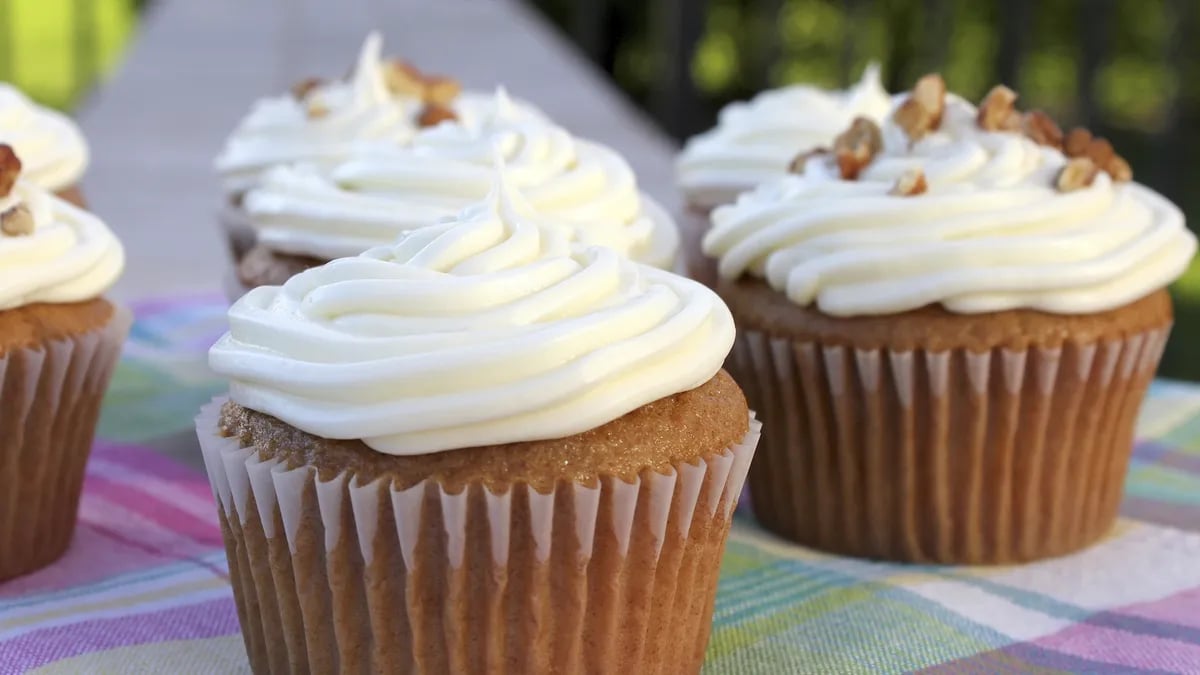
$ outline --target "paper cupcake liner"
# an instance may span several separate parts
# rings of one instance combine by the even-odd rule
[[[227,239],[231,258],[235,266],[255,244],[257,239],[255,231],[251,225],[248,213],[241,207],[231,202],[221,208],[218,214],[218,222]]]
[[[90,452],[101,403],[132,320],[130,312],[117,306],[107,325],[66,339],[52,341],[42,346],[11,350],[0,357],[0,490],[0,581],[34,571],[56,560],[66,551],[74,532],[86,461]]]
[[[480,673],[584,672],[605,663],[604,672],[699,672],[709,632],[722,550],[761,427],[752,418],[750,433],[736,446],[665,474],[647,472],[632,483],[606,476],[592,486],[563,482],[546,495],[521,484],[500,495],[477,483],[453,494],[431,479],[400,491],[382,479],[362,486],[350,472],[320,477],[312,467],[289,468],[215,432],[221,399],[204,408],[197,420],[198,436],[219,508],[245,643],[255,672],[375,672]]]
[[[1138,409],[1166,344],[1168,327],[1099,343],[1017,351],[1001,348],[985,352],[868,350],[783,339],[750,330],[740,331],[728,367],[764,420],[762,449],[749,477],[755,514],[766,527],[797,542],[837,553],[904,561],[985,564],[1030,560],[1067,553],[1092,543],[1111,527],[1118,510]]]

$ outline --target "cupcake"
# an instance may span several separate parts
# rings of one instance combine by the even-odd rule
[[[301,161],[330,166],[350,157],[357,148],[373,144],[393,145],[407,142],[419,127],[458,117],[469,119],[486,111],[490,97],[476,92],[462,92],[454,79],[424,74],[405,62],[382,58],[382,38],[376,31],[366,38],[353,71],[347,78],[328,81],[310,78],[297,82],[290,94],[258,100],[235,130],[214,163],[221,178],[226,203],[220,217],[236,259],[241,257],[255,242],[241,202],[245,194],[272,166]],[[537,117],[540,113],[527,104],[519,105],[521,113]]]
[[[39,569],[61,557],[72,539],[83,479],[100,405],[130,322],[129,314],[101,297],[123,270],[122,246],[100,220],[21,176],[21,162],[8,144],[0,147],[0,292],[0,436],[0,582]]]
[[[720,111],[717,126],[688,140],[676,163],[677,182],[684,195],[688,211],[683,230],[689,244],[688,256],[692,274],[706,283],[714,282],[713,272],[699,251],[699,237],[708,229],[708,214],[714,207],[733,202],[739,194],[786,174],[790,163],[797,155],[826,145],[856,117],[863,116],[881,122],[891,108],[891,98],[881,84],[879,66],[871,63],[865,70],[859,82],[848,90],[832,91],[808,85],[797,84],[763,92],[747,102],[734,102]]]
[[[678,251],[678,231],[671,217],[652,199],[639,191],[632,169],[616,152],[599,144],[576,138],[552,122],[523,114],[500,89],[488,111],[479,118],[449,122],[419,131],[406,147],[365,151],[329,171],[314,165],[292,165],[275,168],[246,196],[245,204],[259,244],[239,261],[236,274],[244,287],[281,284],[298,271],[393,241],[400,233],[437,222],[486,197],[491,186],[496,152],[506,161],[508,178],[541,214],[572,225],[573,239],[582,244],[607,246],[639,262],[666,269],[674,267]]]
[[[1063,554],[1091,544],[1111,527],[1118,510],[1139,405],[1155,371],[1173,318],[1166,286],[1184,271],[1197,247],[1178,207],[1132,180],[1128,164],[1106,142],[1079,128],[1065,136],[1044,113],[1016,111],[1013,91],[997,86],[978,107],[946,92],[939,76],[922,79],[881,128],[859,118],[825,151],[797,157],[796,171],[715,210],[703,250],[719,260],[719,290],[740,325],[730,369],[766,423],[763,454],[749,476],[756,514],[766,527],[800,543],[840,553],[895,560],[949,563],[1009,563]]]
[[[69,118],[61,113],[35,104],[22,92],[10,84],[0,82],[0,142],[11,146],[24,164],[23,179],[54,193],[78,206],[85,206],[79,186],[79,182],[87,166],[89,157],[88,147],[77,125]]]
[[[721,367],[733,339],[733,319],[715,294],[696,282],[630,261],[609,248],[572,245],[569,231],[541,226],[511,190],[502,186],[485,201],[442,223],[413,230],[392,244],[299,273],[281,287],[254,288],[230,309],[231,332],[210,351],[211,366],[232,380],[228,400],[213,402],[197,419],[198,433],[219,509],[245,642],[254,672],[582,672],[604,663],[604,671],[698,673],[704,656],[722,549],[758,432],[737,386]]]

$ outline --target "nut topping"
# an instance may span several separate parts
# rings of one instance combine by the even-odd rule
[[[432,76],[424,80],[423,98],[426,103],[444,106],[449,106],[461,91],[461,84],[455,79],[442,76]]]
[[[979,106],[976,119],[979,127],[986,131],[1012,131],[1021,127],[1021,115],[1017,112],[1015,105],[1018,95],[1011,89],[1003,85],[997,85],[990,90]]]
[[[893,187],[887,194],[897,196],[914,196],[922,194],[926,192],[928,187],[924,173],[921,168],[914,168],[905,171],[898,179]]]
[[[825,157],[829,155],[829,149],[822,147],[818,147],[808,151],[800,153],[789,163],[788,172],[795,174],[804,174],[806,165],[809,161],[820,157]]]
[[[1119,182],[1132,180],[1132,170],[1127,161],[1115,152],[1110,142],[1103,138],[1093,137],[1090,131],[1077,127],[1068,133],[1064,142],[1064,154],[1072,158],[1078,158],[1087,157],[1098,169],[1109,173],[1113,180]]]
[[[305,107],[308,118],[313,119],[318,119],[323,118],[330,114],[331,110],[319,97],[314,97],[309,99]]]
[[[1048,114],[1038,110],[1033,110],[1024,114],[1021,121],[1021,126],[1023,133],[1032,140],[1040,145],[1061,149],[1063,145],[1064,137],[1062,130]]]
[[[435,126],[445,121],[452,121],[458,119],[456,113],[449,107],[435,103],[427,103],[423,108],[418,117],[417,122],[420,127],[430,127]]]
[[[940,126],[945,108],[946,84],[939,74],[929,74],[919,79],[913,88],[911,94],[893,113],[893,119],[906,133],[911,141],[917,141]]]
[[[401,60],[394,59],[387,61],[384,65],[384,78],[386,87],[393,95],[423,98],[424,86],[424,78],[420,71],[410,64]]]
[[[291,89],[291,93],[295,100],[302,102],[309,96],[309,94],[322,85],[324,82],[321,78],[313,77],[309,77],[301,80],[294,84]]]
[[[843,179],[854,180],[882,148],[882,134],[877,124],[866,117],[857,117],[848,129],[835,139],[833,149],[840,174]]]
[[[10,145],[6,144],[0,144],[0,197],[5,197],[10,194],[22,169],[22,163]]]
[[[1061,192],[1071,192],[1091,185],[1099,172],[1098,168],[1090,158],[1084,157],[1077,157],[1069,160],[1058,173],[1055,182],[1056,188]]]
[[[32,213],[28,206],[22,203],[14,206],[0,214],[0,232],[8,236],[23,236],[33,234],[35,227],[35,221]]]

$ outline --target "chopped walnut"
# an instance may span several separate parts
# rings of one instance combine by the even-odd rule
[[[1062,131],[1050,116],[1038,109],[1024,114],[1021,121],[1021,127],[1026,136],[1040,145],[1062,149],[1064,136]]]
[[[0,232],[8,236],[23,236],[33,234],[35,227],[35,222],[32,212],[27,205],[22,203],[14,206],[0,214]]]
[[[919,168],[914,168],[906,171],[900,176],[893,187],[888,194],[895,196],[913,196],[925,193],[928,189],[928,185],[923,170]]]
[[[419,127],[430,127],[435,126],[445,121],[452,121],[458,119],[456,114],[452,109],[447,106],[434,103],[428,103],[423,108],[417,120]]]
[[[1089,130],[1081,128],[1074,128],[1067,136],[1064,142],[1064,154],[1072,158],[1088,158],[1098,169],[1109,173],[1113,180],[1122,182],[1132,180],[1132,170],[1127,161],[1115,152],[1110,142],[1104,138],[1094,137]]]
[[[301,80],[293,85],[291,89],[291,93],[295,100],[302,102],[315,90],[325,82],[321,78],[313,77],[309,77]]]
[[[5,197],[10,194],[19,176],[22,169],[22,163],[11,146],[7,144],[0,144],[0,197]]]
[[[1063,148],[1064,152],[1068,157],[1080,157],[1086,155],[1089,147],[1093,139],[1091,132],[1086,129],[1079,127],[1072,129],[1065,135]]]
[[[456,79],[440,76],[434,76],[424,79],[424,93],[423,98],[426,103],[447,106],[461,93],[461,85]]]
[[[918,140],[940,126],[945,108],[946,84],[939,74],[929,74],[918,80],[909,96],[893,113],[893,119],[906,133],[912,141]]]
[[[1055,187],[1061,192],[1069,192],[1081,189],[1092,184],[1100,170],[1091,159],[1086,157],[1077,157],[1069,160],[1058,173],[1055,182]]]
[[[1003,85],[997,85],[991,89],[980,104],[977,113],[977,123],[980,128],[987,131],[1012,131],[1021,127],[1021,116],[1014,106],[1018,96],[1013,90]]]
[[[393,95],[423,98],[424,90],[424,76],[413,66],[402,60],[389,60],[385,65],[384,72],[385,85]]]
[[[845,179],[854,180],[882,148],[882,134],[877,124],[867,117],[857,117],[848,129],[834,140],[833,150],[841,177]]]
[[[809,161],[816,158],[828,156],[830,151],[822,146],[808,151],[800,153],[789,163],[788,172],[796,174],[804,174],[806,165]]]

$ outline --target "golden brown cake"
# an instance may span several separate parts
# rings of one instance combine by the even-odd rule
[[[429,673],[581,672],[600,667],[614,671],[699,673],[707,644],[722,550],[759,432],[739,388],[721,368],[733,341],[733,319],[714,292],[688,279],[629,261],[611,249],[573,245],[502,183],[488,199],[449,221],[412,230],[391,246],[301,272],[282,285],[253,288],[230,309],[231,332],[212,347],[210,365],[231,380],[230,401],[211,404],[197,420],[198,435],[216,492],[246,647],[255,672],[417,672]]]
[[[765,423],[763,449],[750,477],[755,513],[765,526],[797,542],[840,553],[901,561],[994,564],[1037,559],[1080,549],[1106,533],[1116,517],[1138,409],[1159,360],[1173,319],[1165,286],[1184,271],[1197,246],[1176,206],[1130,179],[1129,167],[1106,142],[1078,129],[1065,137],[1043,113],[1017,111],[1013,91],[996,87],[978,107],[947,93],[939,77],[927,76],[898,106],[882,128],[859,118],[824,151],[797,156],[793,175],[763,185],[715,213],[702,245],[720,279],[715,285],[734,315],[740,331],[728,367]]]
[[[124,260],[120,245],[103,224],[90,214],[21,179],[21,162],[9,146],[0,144],[0,261],[0,273],[6,281],[0,293],[0,460],[0,581],[39,569],[62,556],[73,535],[84,473],[101,402],[130,322],[129,314],[100,297],[119,275]]]

